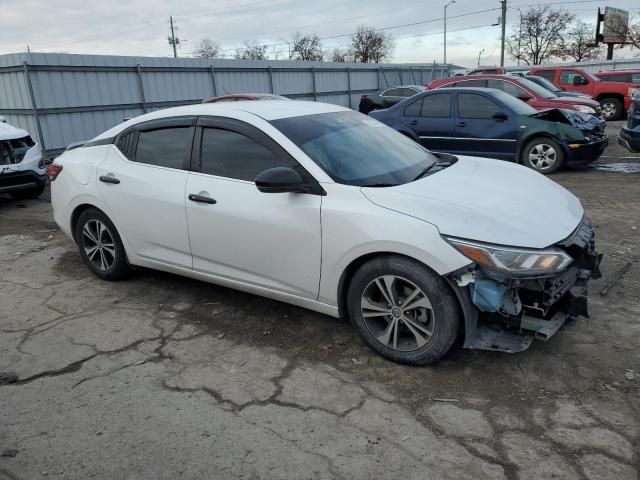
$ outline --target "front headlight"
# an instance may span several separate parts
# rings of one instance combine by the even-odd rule
[[[461,253],[471,260],[483,266],[515,273],[545,274],[558,272],[565,268],[572,262],[572,258],[560,249],[553,248],[542,250],[515,248],[498,246],[454,238],[444,238]]]
[[[594,109],[591,107],[583,105],[574,105],[574,106],[577,110],[581,112],[593,114],[595,113],[595,109]]]

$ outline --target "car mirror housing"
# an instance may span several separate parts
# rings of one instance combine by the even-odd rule
[[[492,118],[496,120],[497,121],[506,121],[508,118],[507,114],[505,112],[501,111],[497,111],[494,113]]]
[[[584,78],[579,76],[575,76],[573,79],[573,85],[576,86],[586,85],[589,82]]]
[[[525,102],[528,102],[534,98],[530,95],[526,93],[521,93],[517,95],[517,97],[518,99]]]
[[[305,193],[308,189],[299,173],[292,168],[284,167],[275,167],[263,171],[256,176],[255,183],[258,190],[264,193],[284,193],[288,192],[297,193]]]

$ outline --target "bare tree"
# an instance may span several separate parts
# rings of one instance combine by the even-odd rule
[[[334,48],[329,57],[330,61],[340,63],[349,62],[353,62],[353,55],[351,51],[347,49]]]
[[[600,46],[595,45],[594,30],[593,26],[581,21],[577,21],[566,33],[563,37],[564,39],[562,49],[564,56],[579,62],[586,60],[593,60],[602,56],[603,50]]]
[[[377,31],[372,27],[362,25],[357,27],[357,32],[351,36],[351,49],[355,62],[366,63],[379,63],[386,59],[390,59],[395,45],[390,34]]]
[[[268,59],[267,52],[267,46],[258,44],[256,40],[249,41],[245,41],[244,47],[236,50],[234,57],[237,59],[264,60]]]
[[[194,53],[195,56],[201,58],[217,58],[221,56],[221,48],[219,44],[215,42],[208,38],[202,39]]]
[[[323,59],[322,45],[319,37],[315,34],[303,35],[299,32],[297,32],[293,35],[291,54],[292,52],[292,58],[296,60],[311,61],[322,61]]]
[[[531,8],[522,15],[519,24],[509,37],[506,46],[507,52],[513,59],[520,60],[529,65],[537,65],[554,57],[564,58],[563,43],[563,36],[574,19],[574,15],[561,9],[554,9],[547,5]]]

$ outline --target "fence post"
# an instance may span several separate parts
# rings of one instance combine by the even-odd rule
[[[315,67],[312,67],[311,69],[312,77],[313,95],[314,101],[317,101],[317,95],[316,82]]]
[[[269,79],[270,89],[272,94],[275,94],[273,76],[272,68],[270,65],[268,68]]]
[[[377,89],[380,90],[381,88],[381,80],[380,71],[381,67],[379,66],[377,71],[376,69],[377,79]]]
[[[401,69],[400,71],[399,67],[396,67],[396,71],[399,79],[399,85],[402,85],[403,83],[403,79]]]
[[[140,64],[138,64],[136,68],[139,87],[140,93],[141,102],[144,113],[147,113],[146,99],[145,96],[142,77],[142,68]]]
[[[414,71],[413,67],[409,67],[411,75],[413,82],[414,85],[417,85],[418,83],[414,74]]]
[[[213,65],[211,65],[210,68],[211,79],[212,83],[213,91],[213,96],[217,96],[217,90],[215,73],[215,69]]]
[[[352,108],[352,94],[351,89],[352,91],[351,78],[351,71],[350,67],[347,67],[347,82],[349,101],[349,108]]]
[[[382,67],[379,67],[383,77],[384,77],[385,83],[386,86],[389,87],[389,84],[383,69]]]
[[[31,103],[32,109],[32,113],[36,126],[37,133],[39,138],[41,149],[45,158],[47,156],[47,152],[43,135],[36,101],[34,93],[27,61],[23,61],[23,69]]]

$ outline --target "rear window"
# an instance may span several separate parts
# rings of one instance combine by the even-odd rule
[[[544,78],[550,81],[553,81],[555,76],[555,71],[553,70],[541,70],[535,72],[534,75],[537,76]]]

